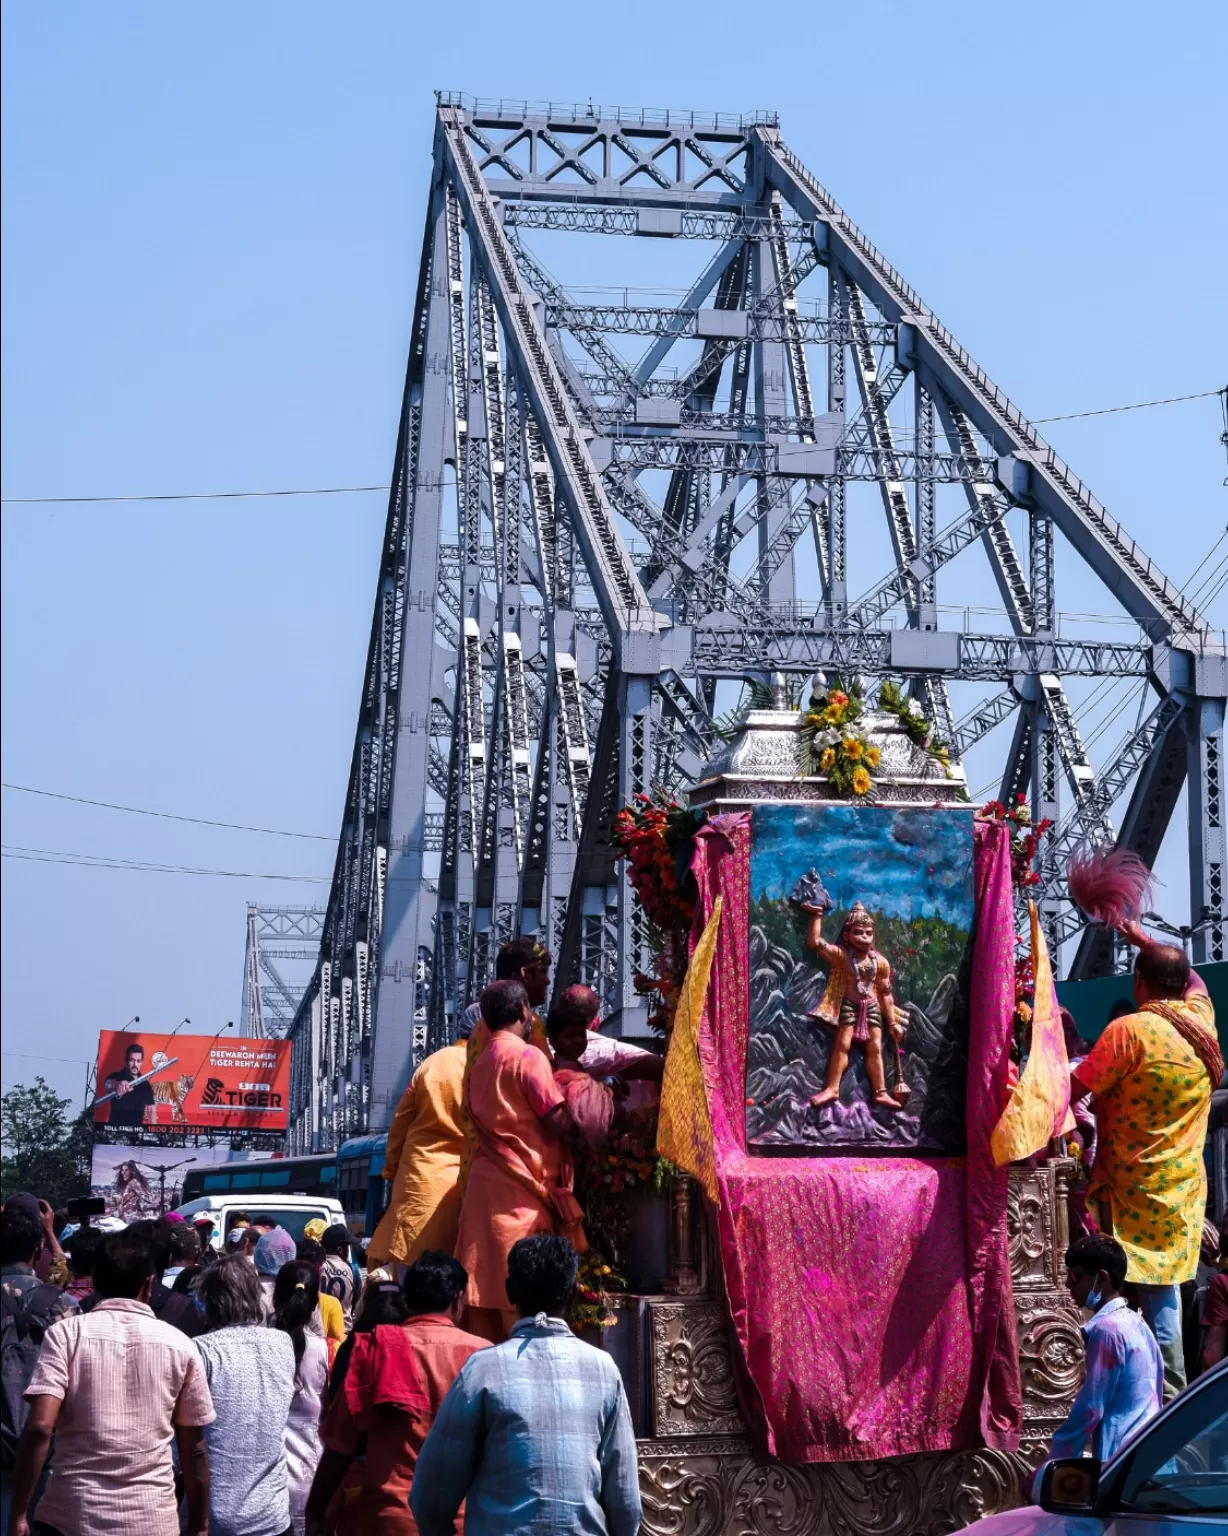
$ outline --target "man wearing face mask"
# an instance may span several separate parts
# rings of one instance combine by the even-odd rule
[[[1086,1377],[1065,1421],[1053,1437],[1050,1460],[1082,1456],[1090,1439],[1092,1454],[1104,1462],[1111,1458],[1131,1435],[1161,1409],[1165,1366],[1156,1339],[1141,1316],[1130,1309],[1121,1293],[1125,1282],[1128,1255],[1117,1241],[1100,1233],[1079,1238],[1065,1253],[1067,1287],[1079,1308],[1092,1314],[1085,1326]]]

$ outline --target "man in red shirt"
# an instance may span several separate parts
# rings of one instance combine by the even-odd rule
[[[404,1324],[381,1324],[369,1333],[355,1333],[344,1384],[331,1403],[320,1432],[324,1448],[306,1508],[307,1536],[325,1536],[330,1530],[325,1514],[353,1459],[365,1453],[361,1492],[352,1529],[366,1536],[417,1536],[417,1526],[407,1504],[418,1454],[446,1394],[464,1362],[488,1342],[457,1327],[469,1277],[459,1261],[437,1249],[422,1255],[406,1272],[402,1288],[410,1314]]]

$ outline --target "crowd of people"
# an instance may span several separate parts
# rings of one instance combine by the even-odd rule
[[[309,1222],[298,1240],[259,1211],[215,1234],[212,1217],[143,1219],[107,1236],[82,1226],[61,1249],[51,1208],[31,1194],[12,1197],[0,1217],[4,1312],[3,1445],[8,1536],[175,1536],[409,1536],[495,1536],[533,1530],[632,1536],[641,1521],[635,1443],[623,1382],[611,1356],[578,1338],[567,1321],[585,1238],[574,1182],[576,1156],[603,1143],[620,1108],[662,1073],[661,1056],[597,1034],[597,998],[584,987],[567,988],[543,1021],[551,956],[531,939],[515,939],[498,953],[495,980],[463,1017],[457,1041],[418,1066],[394,1115],[384,1172],[394,1194],[359,1267],[345,1226]],[[1136,928],[1135,1003],[1072,1059],[1075,1121],[1095,1146],[1081,1218],[1085,1229],[1066,1252],[1067,1285],[1086,1318],[1086,1378],[1051,1455],[1110,1455],[1194,1375],[1228,1355],[1228,1234],[1204,1228],[1206,1181],[1201,1157],[1211,1093],[1223,1075],[1209,999],[1181,950],[1153,944]]]
[[[130,1532],[226,1536],[441,1536],[466,1528],[472,1536],[538,1529],[631,1536],[641,1521],[635,1443],[623,1381],[610,1356],[578,1338],[567,1321],[585,1240],[573,1184],[576,1149],[598,1144],[636,1084],[661,1078],[659,1055],[597,1035],[597,998],[586,988],[568,988],[542,1021],[551,956],[531,939],[515,939],[498,953],[495,980],[462,1019],[457,1043],[427,1058],[410,1081],[389,1134],[387,1160],[394,1195],[359,1268],[347,1227],[310,1221],[298,1240],[262,1213],[230,1216],[227,1231],[215,1234],[212,1217],[141,1219],[110,1235],[83,1226],[60,1248],[46,1203],[19,1195],[4,1208],[6,1530],[14,1536],[101,1536]]]

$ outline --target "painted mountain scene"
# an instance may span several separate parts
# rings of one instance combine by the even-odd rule
[[[831,804],[757,806],[753,809],[749,941],[750,1003],[745,1122],[750,1150],[784,1153],[841,1151],[962,1154],[968,1029],[967,976],[973,920],[973,828],[971,811]]]

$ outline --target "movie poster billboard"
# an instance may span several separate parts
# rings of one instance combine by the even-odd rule
[[[291,1046],[289,1041],[157,1034],[144,1031],[103,1031],[100,1035],[94,1120],[112,1126],[169,1130],[198,1129],[283,1131],[287,1130]]]
[[[92,1154],[91,1193],[106,1201],[106,1215],[128,1222],[156,1217],[182,1203],[183,1177],[191,1171],[239,1162],[268,1160],[274,1155],[267,1151],[236,1153],[229,1146],[195,1147],[137,1145],[121,1143],[95,1143]]]

